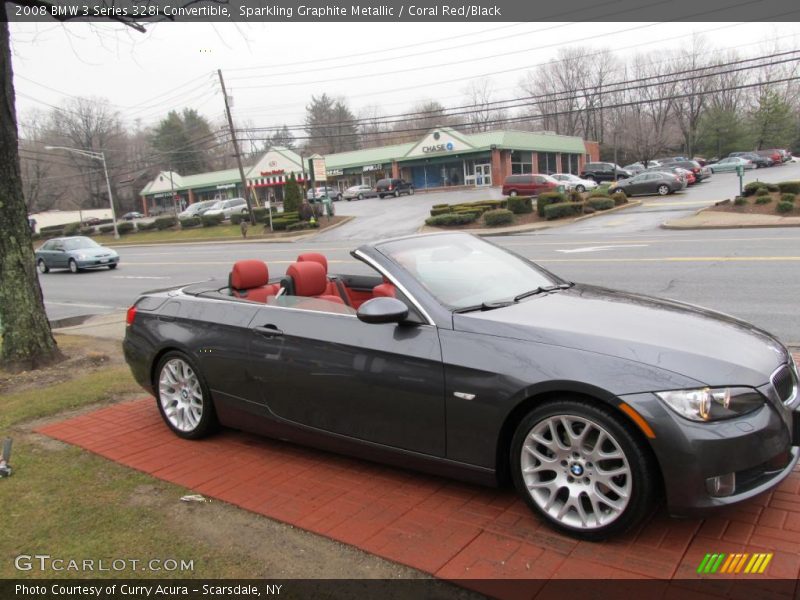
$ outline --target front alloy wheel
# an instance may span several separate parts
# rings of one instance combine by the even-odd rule
[[[37,266],[38,270],[40,273],[45,274],[49,272],[49,267],[48,267],[43,259],[39,259],[37,262]]]
[[[69,259],[68,263],[68,267],[71,273],[78,273],[79,269],[77,263],[74,259]]]
[[[583,185],[579,184],[580,185],[577,185],[575,189],[578,193],[582,193],[585,192],[585,188]]]
[[[201,438],[210,432],[216,425],[216,417],[207,387],[196,370],[185,355],[178,353],[168,353],[161,361],[157,370],[157,398],[159,410],[165,422],[178,436],[189,439]]]
[[[668,186],[666,185],[660,185],[657,189],[658,194],[664,196],[669,194],[670,190]]]
[[[582,402],[568,400],[542,405],[533,411],[520,423],[512,444],[512,472],[517,489],[532,508],[557,527],[583,539],[596,540],[626,531],[645,517],[651,504],[654,485],[649,455],[627,426],[605,408]]]

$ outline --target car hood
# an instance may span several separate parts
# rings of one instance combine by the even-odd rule
[[[98,258],[114,256],[116,255],[116,251],[105,247],[101,247],[97,248],[86,248],[68,251],[70,255],[75,256],[80,255],[91,258]]]
[[[586,285],[576,285],[569,289],[533,297],[511,306],[495,310],[454,315],[454,329],[585,350],[649,365],[688,377],[708,386],[746,385],[755,387],[767,383],[774,370],[789,359],[786,349],[768,333],[733,317],[684,303]]]

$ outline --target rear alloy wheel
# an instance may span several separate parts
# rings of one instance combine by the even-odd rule
[[[409,188],[408,194],[410,195],[414,195],[415,191],[413,187],[411,188]]]
[[[69,270],[73,273],[78,273],[79,269],[77,264],[75,260],[70,258],[68,262],[68,266]]]
[[[577,192],[581,193],[585,192],[585,188],[584,186],[579,184],[579,185],[576,186],[575,189]]]
[[[217,419],[208,389],[197,370],[186,355],[178,352],[170,352],[162,358],[157,369],[157,378],[156,387],[158,408],[166,424],[180,437],[188,439],[197,439],[205,436],[217,427]]]
[[[652,502],[655,487],[652,460],[630,429],[605,407],[574,400],[565,400],[540,405],[522,420],[513,438],[510,459],[515,486],[530,507],[559,529],[586,540],[598,540],[624,532],[638,523],[647,515]]]
[[[666,185],[660,185],[657,189],[658,194],[664,196],[669,194],[670,190],[668,186]]]
[[[45,274],[49,272],[49,267],[48,267],[43,259],[39,259],[37,262],[37,268],[40,273]]]

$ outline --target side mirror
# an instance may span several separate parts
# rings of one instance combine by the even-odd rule
[[[357,311],[357,318],[363,322],[372,324],[391,323],[398,323],[404,321],[408,316],[408,307],[402,302],[394,298],[384,297],[374,298],[362,304]]]

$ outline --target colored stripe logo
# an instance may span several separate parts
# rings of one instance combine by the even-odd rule
[[[696,570],[698,574],[763,574],[773,557],[773,553],[735,553],[731,554],[719,553],[707,553]]]

